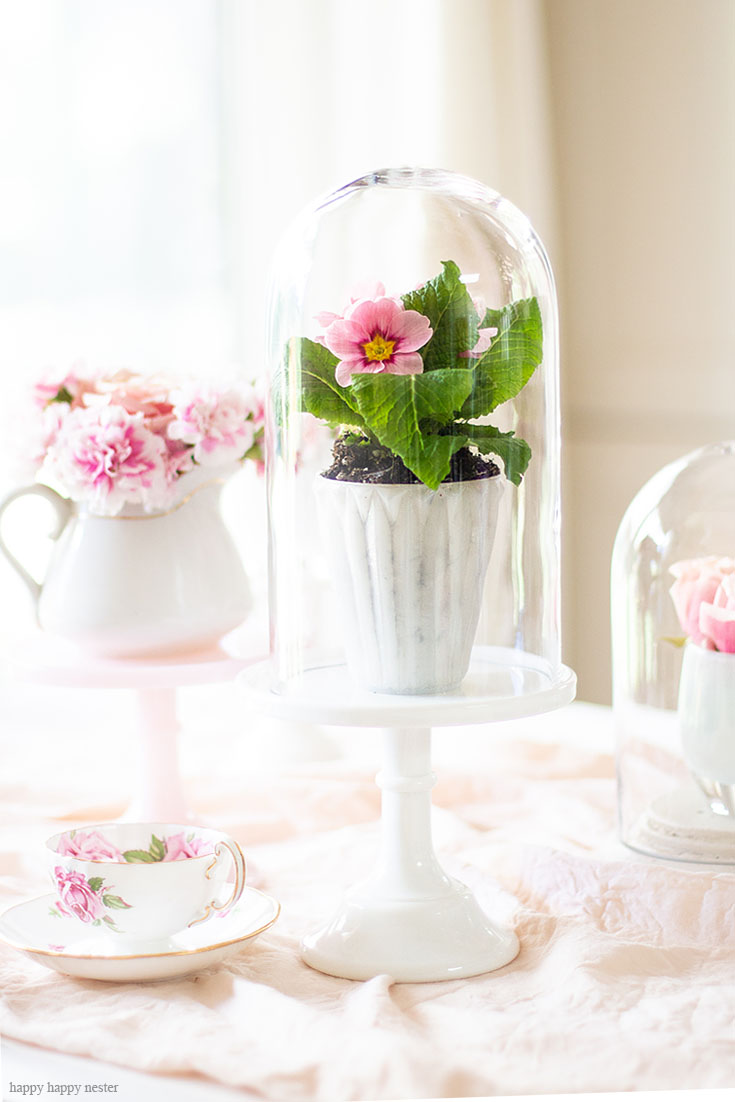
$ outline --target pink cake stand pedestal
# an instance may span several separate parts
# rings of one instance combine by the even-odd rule
[[[255,659],[234,656],[225,649],[224,641],[208,650],[160,658],[122,660],[97,658],[85,654],[72,645],[39,633],[20,644],[11,661],[10,676],[23,682],[70,688],[134,690],[137,695],[137,766],[134,773],[135,785],[131,803],[121,817],[122,821],[138,821],[183,823],[194,819],[183,790],[178,751],[179,719],[177,709],[177,689],[230,681]]]

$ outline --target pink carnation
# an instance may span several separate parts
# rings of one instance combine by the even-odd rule
[[[348,310],[345,316],[332,322],[324,334],[324,345],[340,359],[335,369],[337,382],[343,386],[348,385],[352,374],[362,373],[418,374],[423,371],[423,361],[418,351],[431,338],[433,331],[426,317],[416,311],[408,310],[391,298],[381,297],[376,299],[359,301]]]
[[[73,499],[87,503],[91,510],[101,515],[115,515],[127,503],[140,504],[151,510],[164,506],[168,496],[166,447],[164,441],[146,428],[142,413],[131,414],[119,406],[96,405],[72,410],[62,423],[60,430],[49,451],[49,467]]]
[[[103,916],[105,908],[100,894],[92,890],[84,876],[80,873],[57,866],[54,870],[54,875],[59,896],[56,904],[63,915],[76,918],[85,923],[91,923]]]
[[[211,842],[193,835],[187,837],[183,832],[166,838],[166,853],[163,861],[176,861],[209,854],[214,851]]]
[[[193,446],[193,457],[196,462],[208,466],[220,466],[229,464],[241,459],[254,443],[256,425],[253,419],[258,407],[254,388],[233,388],[222,392],[211,386],[192,383],[172,393],[173,419],[168,428],[168,439]]]
[[[62,835],[56,850],[58,854],[87,860],[121,862],[124,860],[121,851],[96,831],[73,831]]]

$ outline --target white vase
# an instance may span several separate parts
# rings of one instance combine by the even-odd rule
[[[177,499],[166,511],[147,513],[139,506],[127,506],[118,516],[97,516],[42,485],[29,486],[11,493],[0,505],[0,516],[13,501],[27,494],[37,494],[49,500],[57,515],[53,549],[43,582],[38,584],[0,538],[0,548],[27,584],[36,603],[39,626],[47,633],[72,641],[90,654],[111,659],[170,655],[207,648],[242,621],[251,607],[251,596],[241,560],[219,511],[219,494],[225,479],[195,471],[197,478],[182,477]]]
[[[500,476],[458,483],[446,483],[435,492],[423,484],[379,485],[339,481],[319,476],[316,489],[323,540],[327,546],[340,607],[348,665],[356,682],[374,692],[401,694],[434,694],[455,690],[467,672],[481,607],[482,591],[490,557],[503,485]]]
[[[705,649],[689,642],[685,648],[679,687],[678,716],[684,759],[692,774],[708,798],[712,810],[720,814],[735,815],[735,655]]]

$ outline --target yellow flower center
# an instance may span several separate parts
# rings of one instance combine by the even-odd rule
[[[392,357],[395,341],[387,340],[377,331],[373,336],[372,340],[363,345],[363,350],[368,361],[377,361],[382,362]]]

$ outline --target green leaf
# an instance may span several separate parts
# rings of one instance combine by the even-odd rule
[[[530,379],[543,356],[542,323],[539,306],[535,297],[516,301],[499,310],[488,310],[482,322],[482,328],[493,326],[499,330],[486,353],[475,364],[475,380],[472,392],[461,411],[462,417],[471,418],[484,416],[501,404],[517,395]]]
[[[115,923],[113,919],[109,916],[104,916],[101,921],[105,924],[112,930],[115,932],[121,932]]]
[[[102,886],[104,882],[102,877],[90,877],[88,881],[88,885],[93,892],[97,892]]]
[[[472,386],[472,370],[466,368],[443,370],[415,375],[361,375],[354,379],[352,389],[358,409],[367,427],[382,444],[400,457],[409,469],[430,488],[436,489],[449,472],[451,456],[467,442],[461,436],[441,435],[432,430],[435,426],[451,424]]]
[[[296,338],[289,341],[287,356],[288,364],[285,374],[286,378],[301,379],[301,408],[332,426],[346,424],[362,429],[363,424],[351,395],[351,387],[341,387],[336,380],[335,370],[339,359],[324,346],[307,338]],[[280,414],[277,408],[277,414],[280,424],[290,403],[299,400],[297,395],[282,394],[277,390],[277,400],[281,405]]]
[[[152,835],[149,851],[156,862],[164,860],[166,853],[166,847],[164,842],[156,836]]]
[[[156,859],[148,851],[140,850],[127,850],[129,851],[124,851],[122,855],[125,861],[129,863],[155,863]]]
[[[130,909],[131,905],[127,904],[122,898],[116,895],[108,894],[102,895],[102,901],[105,906],[111,909]]]
[[[442,272],[418,289],[402,296],[403,305],[428,317],[433,330],[433,337],[421,351],[425,372],[456,367],[460,353],[465,352],[475,347],[478,339],[478,316],[467,288],[460,280],[460,268],[452,261],[444,261],[442,267]]]
[[[49,915],[54,917],[59,918],[63,917],[60,911],[55,907],[49,907],[49,912],[48,910]]]
[[[503,463],[506,477],[516,485],[520,485],[521,479],[527,468],[531,457],[531,449],[527,442],[521,438],[516,437],[512,431],[504,433],[490,425],[460,424],[459,428],[468,442],[474,444],[483,455],[491,454],[500,458]]]

